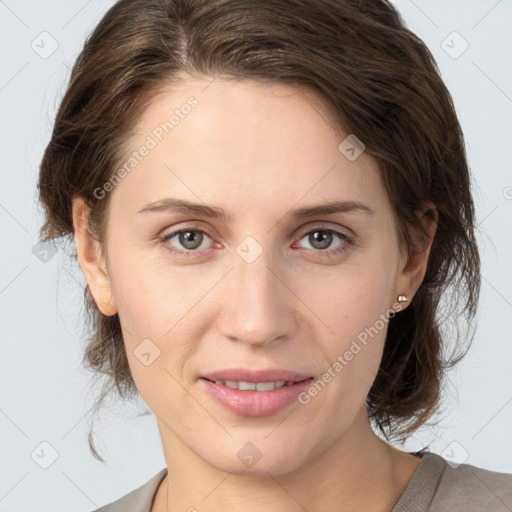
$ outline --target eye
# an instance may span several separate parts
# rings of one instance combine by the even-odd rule
[[[329,228],[319,227],[305,233],[301,238],[301,240],[306,239],[307,243],[310,244],[310,248],[316,252],[324,252],[328,255],[336,255],[346,250],[352,243],[352,238],[345,233]],[[337,239],[341,240],[334,249],[330,248]]]
[[[178,255],[188,257],[194,252],[200,252],[201,249],[209,249],[204,246],[205,238],[211,238],[207,232],[201,229],[195,228],[183,228],[185,229],[178,230],[162,237],[162,241],[167,250]]]

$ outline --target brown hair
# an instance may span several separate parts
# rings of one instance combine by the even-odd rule
[[[470,178],[463,137],[450,94],[443,82],[434,59],[425,44],[406,27],[393,5],[384,0],[120,0],[110,8],[88,39],[73,68],[69,85],[58,111],[50,141],[42,159],[38,187],[46,218],[40,234],[43,240],[73,236],[71,201],[74,194],[84,197],[91,212],[89,229],[104,246],[109,199],[99,200],[93,191],[108,181],[125,157],[126,144],[139,116],[159,91],[187,75],[232,77],[303,86],[325,99],[340,127],[364,140],[366,152],[377,160],[395,216],[401,247],[410,248],[414,234],[425,235],[415,212],[430,201],[437,209],[438,223],[424,280],[409,306],[390,320],[381,365],[367,399],[370,418],[385,436],[404,439],[438,411],[443,373],[465,355],[460,342],[466,338],[459,332],[452,338],[445,335],[443,322],[461,317],[469,331],[477,306],[480,284],[480,261],[474,234],[474,207],[470,189]],[[94,331],[85,352],[84,364],[108,378],[96,406],[113,390],[123,398],[137,394],[127,361],[118,314],[104,318],[86,295],[86,303]],[[448,341],[461,351],[449,358],[445,352]],[[89,442],[92,453],[99,458],[89,433]]]

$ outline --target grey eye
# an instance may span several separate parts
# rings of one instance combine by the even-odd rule
[[[196,249],[200,246],[202,242],[204,237],[203,233],[196,231],[190,231],[186,230],[188,231],[183,231],[178,234],[178,239],[180,244],[185,248],[191,250]]]

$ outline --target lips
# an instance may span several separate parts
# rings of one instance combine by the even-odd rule
[[[276,414],[296,401],[299,394],[309,386],[314,377],[299,372],[280,369],[258,370],[252,370],[240,368],[236,368],[207,373],[199,379],[202,388],[212,399],[226,410],[241,416],[254,417],[270,416]],[[262,383],[273,383],[281,383],[280,387],[266,390]],[[252,390],[250,383],[262,385],[255,388],[263,390]],[[236,383],[240,384],[240,389],[237,389]]]

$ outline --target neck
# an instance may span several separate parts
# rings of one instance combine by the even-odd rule
[[[159,423],[168,471],[168,475],[158,491],[152,512],[174,512],[207,508],[209,512],[231,512],[242,510],[249,512],[295,512],[304,510],[364,510],[368,512],[390,512],[412,477],[420,462],[419,458],[400,451],[378,438],[370,427],[365,407],[347,431],[332,445],[313,459],[285,474],[243,475],[222,471],[207,463],[184,445],[164,426]]]

